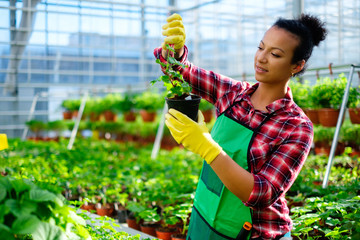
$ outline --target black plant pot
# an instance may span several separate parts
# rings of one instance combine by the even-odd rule
[[[173,99],[165,98],[169,109],[172,108],[177,110],[186,115],[190,118],[195,121],[197,121],[198,117],[199,104],[200,104],[201,97],[197,95],[190,95],[191,97],[192,98],[187,100],[183,99]]]

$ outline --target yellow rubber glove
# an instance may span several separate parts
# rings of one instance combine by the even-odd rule
[[[166,36],[163,43],[162,44],[162,48],[165,49],[166,44],[172,45],[170,44],[174,44],[174,49],[180,49],[184,46],[186,37],[185,30],[182,20],[181,16],[179,14],[175,13],[173,14],[167,18],[167,23],[162,26],[163,31],[162,35]]]
[[[165,116],[166,120],[165,122],[175,140],[180,144],[181,143],[184,147],[193,152],[198,154],[209,164],[217,157],[222,150],[221,146],[213,140],[205,123],[203,115],[199,110],[198,117],[198,122],[193,121],[188,117],[180,112],[174,109],[170,109],[168,113]]]
[[[4,149],[8,148],[8,143],[6,134],[0,134],[0,150],[4,150]]]

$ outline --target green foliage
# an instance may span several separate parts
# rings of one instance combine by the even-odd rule
[[[319,142],[326,143],[330,145],[333,139],[335,131],[335,127],[324,127],[321,125],[315,125],[314,128],[314,142]]]
[[[46,129],[46,125],[43,121],[37,120],[30,120],[25,123],[29,128],[30,130],[36,134],[37,134],[41,131]]]
[[[303,109],[310,108],[310,109],[313,108],[310,101],[308,100],[310,92],[311,92],[311,88],[308,81],[306,81],[303,83],[293,80],[294,81],[290,81],[289,86],[291,89],[293,97],[294,102],[300,107]]]
[[[338,78],[333,80],[328,77],[320,79],[318,79],[316,84],[312,88],[310,96],[310,100],[312,104],[313,104],[315,108],[330,108],[339,109],[341,105],[344,93],[346,86],[347,80],[344,74],[340,74]]]
[[[135,107],[135,99],[134,101],[135,96],[134,95],[126,94],[117,102],[116,101],[115,107],[118,112],[125,113],[132,111]]]
[[[144,91],[144,92],[140,94],[135,97],[135,104],[136,108],[141,110],[142,109],[147,111],[154,112],[162,108],[164,104],[164,100],[159,93],[148,91]]]
[[[101,99],[102,98],[96,97],[91,98],[87,99],[86,104],[84,109],[84,113],[90,114],[89,113],[101,114],[103,110]]]
[[[350,87],[349,93],[348,102],[347,106],[350,108],[356,108],[360,107],[360,88]]]
[[[204,99],[201,99],[199,106],[199,110],[204,111],[206,111],[214,108],[214,105]]]
[[[166,46],[167,50],[167,62],[161,62],[160,59],[156,59],[156,63],[160,64],[163,70],[164,75],[161,76],[156,79],[151,81],[152,86],[157,82],[162,82],[166,88],[168,92],[167,93],[167,98],[184,98],[190,94],[192,90],[191,86],[184,80],[183,75],[175,68],[186,68],[187,66],[176,60],[173,56],[176,50],[171,46],[167,44]]]
[[[57,132],[62,131],[63,131],[67,129],[67,125],[66,124],[63,120],[56,120],[48,122],[48,130],[59,131]]]
[[[28,180],[24,179],[17,179],[9,177],[2,177],[0,180],[0,209],[2,210],[0,214],[0,225],[2,236],[6,239],[14,239],[22,236],[31,235],[33,240],[48,239],[46,240],[65,239],[74,239],[76,236],[85,239],[89,237],[88,231],[84,227],[86,222],[81,217],[77,216],[72,208],[64,204],[63,197],[52,192],[40,188]]]
[[[81,100],[79,99],[67,99],[63,101],[61,105],[64,109],[70,111],[74,111],[79,110],[81,104]]]

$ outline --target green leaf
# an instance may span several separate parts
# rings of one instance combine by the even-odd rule
[[[38,226],[35,232],[32,234],[33,240],[62,240],[66,239],[66,238],[63,231],[58,226],[50,224],[51,223],[41,222]]]
[[[0,185],[0,202],[4,200],[7,194],[6,188],[1,184]]]
[[[5,205],[9,208],[10,212],[14,214],[15,216],[20,217],[25,216],[23,215],[28,215],[36,210],[37,206],[36,204],[30,201],[26,201],[22,202],[22,203],[14,199],[9,199],[5,201]]]
[[[50,201],[55,203],[60,206],[63,206],[63,202],[53,193],[50,192],[46,190],[37,189],[34,189],[30,190],[30,199],[37,202],[43,202]]]
[[[41,222],[36,216],[32,215],[24,215],[15,220],[12,226],[12,232],[15,234],[31,234],[35,232]]]
[[[10,240],[14,240],[15,239],[13,234],[11,233],[11,229],[7,226],[3,224],[0,224],[0,231],[2,239]]]
[[[11,183],[13,187],[17,193],[18,194],[27,190],[31,189],[31,186],[22,179],[16,179],[12,181],[11,182]]]
[[[12,185],[9,177],[4,177],[0,178],[0,186],[5,188],[7,190],[5,191],[10,191],[13,187]]]

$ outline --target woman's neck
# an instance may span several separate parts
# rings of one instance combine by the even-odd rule
[[[250,98],[251,102],[255,109],[263,111],[267,111],[266,106],[277,100],[285,97],[287,90],[287,82],[284,86],[283,84],[276,85],[272,84],[261,83],[260,82],[258,87],[251,96]]]

